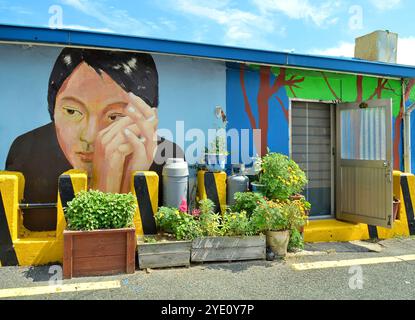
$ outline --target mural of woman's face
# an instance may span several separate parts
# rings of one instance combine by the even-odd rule
[[[91,188],[107,192],[125,193],[129,192],[131,175],[136,171],[145,171],[149,169],[153,161],[157,146],[157,136],[156,132],[158,121],[156,109],[148,105],[139,97],[126,91],[119,85],[105,72],[97,73],[92,67],[85,63],[81,63],[65,81],[57,94],[54,115],[56,131],[59,144],[67,159],[75,169],[87,171]]]
[[[98,74],[94,69],[85,63],[81,63],[66,80],[57,95],[54,116],[57,135],[60,146],[66,157],[74,168],[87,171],[90,177],[92,173],[92,164],[94,153],[94,143],[97,136],[100,131],[127,114],[125,108],[129,102],[129,95],[122,88],[105,73]]]

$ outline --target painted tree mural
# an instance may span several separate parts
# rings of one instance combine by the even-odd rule
[[[288,123],[288,100],[285,101],[278,96],[278,92],[285,89],[288,98],[299,98],[315,100],[326,100],[336,102],[360,102],[373,99],[393,98],[393,114],[395,118],[393,155],[394,153],[394,169],[400,169],[400,160],[401,128],[405,103],[408,99],[411,90],[415,85],[414,81],[410,81],[406,87],[405,96],[402,100],[402,87],[400,81],[381,78],[347,75],[327,72],[303,71],[265,66],[252,66],[246,67],[242,65],[239,70],[240,86],[242,91],[244,103],[244,110],[253,129],[261,129],[261,156],[267,152],[268,140],[268,132],[270,124],[269,113],[271,99],[277,99]],[[252,88],[247,88],[245,83],[246,72],[259,72],[259,87],[256,91],[256,104],[253,103]],[[253,111],[256,106],[257,120],[255,117]],[[255,146],[259,145],[259,141],[254,141]],[[251,90],[251,96],[247,93]]]
[[[294,94],[293,88],[299,88],[298,84],[304,81],[305,77],[299,78],[293,75],[288,80],[286,74],[286,69],[284,68],[279,69],[279,73],[272,82],[271,76],[271,67],[267,66],[262,66],[259,68],[260,80],[260,85],[257,96],[257,100],[258,122],[255,118],[252,111],[252,107],[250,103],[245,85],[245,67],[241,64],[240,77],[241,85],[244,97],[245,107],[245,111],[249,119],[252,129],[261,129],[261,133],[260,138],[262,142],[254,141],[255,145],[260,146],[259,155],[264,156],[267,152],[268,141],[269,113],[269,100],[274,96],[279,102],[288,122],[288,109],[284,104],[284,103],[279,97],[275,96],[281,88],[287,87]]]

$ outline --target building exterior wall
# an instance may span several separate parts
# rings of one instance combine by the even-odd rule
[[[188,130],[194,128],[208,136],[207,130],[217,128],[226,117],[228,130],[235,129],[239,132],[246,128],[250,135],[250,154],[263,153],[268,148],[272,151],[289,154],[289,98],[349,102],[393,98],[393,108],[394,168],[402,169],[402,110],[415,101],[415,81],[407,81],[403,89],[401,81],[371,77],[325,72],[253,66],[242,67],[238,64],[207,60],[152,54],[159,78],[158,128],[172,133],[165,137],[176,144],[186,153],[186,158],[190,158],[186,152],[192,144],[194,136],[185,136]],[[13,142],[16,138],[52,122],[48,110],[48,82],[54,64],[61,51],[61,47],[46,46],[0,45],[0,110],[2,114],[0,118],[0,155],[1,169],[7,169],[5,163]],[[0,216],[0,233],[7,236],[8,249],[16,248],[16,255],[10,258],[10,264],[32,265],[61,261],[62,253],[63,208],[58,192],[57,175],[47,188],[58,203],[58,220],[53,228],[29,230],[23,226],[19,203],[28,198],[26,191],[31,178],[20,174],[2,172]],[[402,193],[398,192],[405,206],[395,228],[390,232],[381,228],[376,229],[379,238],[413,234],[414,224],[412,202],[414,195],[404,192],[407,188]],[[38,182],[44,181],[42,173],[52,170],[53,162],[36,167],[33,158],[39,147],[46,141],[34,140],[23,149],[27,154],[24,162],[40,175]],[[326,241],[317,222],[305,233],[307,241]],[[252,137],[252,129],[262,129],[263,150],[255,150]],[[356,225],[359,232],[358,238],[371,238],[372,226]],[[71,176],[74,192],[86,187],[78,182]],[[214,115],[218,105],[222,113],[221,120]],[[336,238],[330,232],[327,237],[343,241],[343,237]],[[412,130],[412,143],[415,151],[415,134]],[[229,145],[231,154],[240,153]],[[412,175],[409,179],[410,187],[415,183]],[[183,122],[184,128],[177,127],[178,122]],[[411,158],[415,169],[415,157]],[[54,157],[46,153],[45,158]],[[129,66],[119,66],[126,70]],[[347,240],[351,236],[347,230]],[[394,186],[399,189],[397,181]],[[83,174],[82,181],[86,180]]]
[[[268,146],[271,151],[289,154],[289,99],[294,98],[321,101],[346,102],[359,102],[371,99],[393,99],[393,147],[394,169],[398,170],[403,169],[403,163],[402,150],[403,146],[402,129],[402,86],[401,81],[388,79],[324,72],[288,69],[273,67],[267,67],[251,66],[243,68],[235,64],[228,64],[227,75],[227,111],[229,120],[228,129],[234,128],[238,130],[246,128],[259,128],[263,130],[262,155]],[[251,146],[255,145],[251,138]],[[406,98],[406,105],[408,100],[409,94]]]
[[[191,139],[176,139],[176,121],[184,121],[185,129],[198,128],[205,132],[211,128],[216,128],[214,112],[216,105],[226,109],[226,68],[222,62],[158,55],[153,55],[159,75],[159,129],[167,129],[173,133],[174,142],[184,149],[191,144]],[[47,46],[40,46],[10,45],[0,44],[0,90],[1,94],[0,109],[3,115],[0,119],[0,130],[2,143],[0,147],[0,168],[4,167],[8,151],[14,139],[18,136],[50,122],[50,117],[47,111],[47,101],[48,81],[54,63],[62,48]]]
[[[363,101],[368,99],[393,98],[394,169],[403,169],[402,150],[402,133],[396,125],[397,121],[401,124],[402,89],[400,81],[370,77],[324,72],[252,66],[241,69],[239,64],[188,58],[152,54],[159,74],[159,129],[168,129],[173,135],[173,139],[184,151],[193,141],[182,136],[181,127],[177,133],[176,121],[184,121],[184,132],[196,127],[207,134],[208,129],[217,128],[217,120],[214,115],[215,106],[221,106],[227,115],[228,124],[227,129],[247,129],[258,128],[264,131],[263,151],[268,147],[273,151],[289,154],[288,126],[289,98],[346,102]],[[4,164],[11,144],[17,136],[50,122],[50,118],[47,112],[47,85],[51,70],[61,48],[48,46],[0,45],[0,63],[3,71],[0,75],[0,83],[2,90],[1,109],[8,114],[0,119],[1,134],[3,143],[0,147],[0,162]],[[404,105],[408,106],[415,101],[415,91],[412,80],[407,87]],[[250,154],[260,153],[254,147],[251,135],[250,146]],[[415,134],[411,143],[415,145]],[[413,167],[415,167],[415,157],[413,157]],[[252,113],[251,119],[248,110]]]

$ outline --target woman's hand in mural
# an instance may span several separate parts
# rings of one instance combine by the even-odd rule
[[[93,189],[97,189],[106,192],[120,192],[120,189],[122,181],[126,158],[132,153],[132,150],[127,142],[124,132],[125,129],[131,125],[131,119],[127,117],[123,117],[119,120],[118,120],[99,132],[96,138],[94,146],[93,167]]]
[[[152,108],[139,97],[129,92],[130,99],[130,103],[127,107],[127,116],[132,120],[132,124],[125,129],[124,133],[128,141],[131,153],[126,160],[121,192],[130,192],[130,182],[132,175],[135,171],[144,171],[148,170],[153,162],[157,147],[157,131],[158,120],[156,108]]]
[[[157,141],[156,130],[158,122],[157,116],[155,110],[147,105],[143,100],[136,96],[130,94],[130,103],[127,105],[125,114],[119,119],[106,128],[100,131],[95,142],[95,148],[93,164],[93,188],[108,192],[128,192],[130,184],[131,176],[134,171],[144,171],[149,169],[152,163],[157,146]]]

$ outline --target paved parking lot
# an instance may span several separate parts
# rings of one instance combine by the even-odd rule
[[[189,299],[206,300],[239,299],[244,300],[257,299],[274,300],[297,299],[326,299],[330,300],[355,299],[415,299],[415,238],[383,240],[377,244],[367,243],[328,243],[307,245],[305,251],[287,256],[285,260],[203,264],[185,268],[176,268],[142,271],[136,271],[135,274],[106,277],[77,278],[64,281],[56,286],[54,280],[58,279],[59,266],[23,267],[0,267],[0,297],[7,299],[113,299],[119,300],[130,299],[146,300],[151,299]]]

